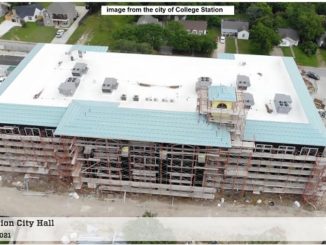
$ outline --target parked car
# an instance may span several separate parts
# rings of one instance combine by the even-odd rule
[[[56,34],[57,39],[58,38],[61,38],[63,35],[65,31],[63,29],[59,29]]]
[[[220,43],[224,44],[225,42],[225,37],[223,36],[221,36],[220,41]]]
[[[319,74],[318,76],[316,73],[310,71],[305,74],[310,78],[317,80],[320,80]]]

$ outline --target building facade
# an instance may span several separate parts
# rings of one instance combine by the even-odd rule
[[[222,191],[301,194],[308,200],[315,200],[324,195],[326,188],[326,131],[292,58],[242,55],[216,59],[121,54],[109,53],[104,47],[57,45],[37,45],[10,75],[0,88],[0,171],[56,176],[70,180],[76,189],[93,188],[103,192],[125,192],[210,199],[214,199],[217,193]],[[67,95],[58,89],[62,83],[67,83],[66,76],[80,79],[77,83],[69,81],[77,88]],[[26,79],[32,78],[41,63],[45,73],[55,75],[26,84]],[[249,108],[245,106],[245,94],[251,94],[253,99]],[[147,73],[139,71],[144,63],[152,64]],[[166,80],[170,75],[165,73],[163,67],[174,70],[168,84]],[[21,93],[23,86],[28,86],[30,92]],[[44,57],[49,55],[53,57],[44,65]],[[125,65],[132,68],[127,75],[124,70]],[[257,67],[256,62],[264,63],[266,67]],[[221,73],[232,68],[235,73]],[[104,68],[110,63],[110,71]],[[103,89],[104,83],[111,89]],[[271,98],[272,103],[264,98]]]

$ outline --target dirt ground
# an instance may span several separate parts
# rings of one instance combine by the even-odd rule
[[[1,175],[0,200],[0,216],[66,216],[76,217],[81,216],[104,217],[126,217],[141,216],[148,211],[162,217],[193,217],[236,216],[326,216],[326,209],[320,210],[314,210],[309,206],[305,206],[298,196],[282,195],[271,195],[263,194],[259,195],[247,194],[244,196],[239,193],[224,193],[214,200],[204,200],[184,198],[160,197],[152,195],[138,194],[133,194],[127,193],[125,200],[123,194],[111,194],[99,195],[85,191],[79,193],[79,199],[70,196],[69,193],[73,192],[73,188],[65,182],[52,179],[31,179],[29,186],[29,192],[22,190],[23,182],[23,175]],[[300,201],[301,207],[299,208],[292,205],[295,200]]]

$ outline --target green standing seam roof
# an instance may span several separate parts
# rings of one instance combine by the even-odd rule
[[[60,135],[85,137],[118,139],[179,144],[189,144],[206,146],[227,147],[231,147],[230,134],[226,128],[208,123],[204,117],[195,112],[180,112],[138,109],[124,108],[118,107],[118,103],[87,101],[72,101],[54,133]]]
[[[70,51],[79,50],[85,52],[85,51],[98,52],[107,52],[109,48],[106,46],[102,46],[86,45],[73,45],[70,50]]]
[[[210,86],[208,90],[208,96],[210,101],[215,100],[229,101],[233,102],[236,101],[236,95],[235,88],[228,86],[224,86],[220,85],[222,86]]]
[[[57,127],[65,112],[66,108],[62,107],[42,106],[26,105],[12,104],[8,104],[0,103],[0,122],[3,124],[26,125],[35,126],[53,127]]]

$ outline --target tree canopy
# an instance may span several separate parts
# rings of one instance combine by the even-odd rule
[[[130,52],[153,53],[155,49],[157,51],[164,45],[170,46],[177,53],[189,54],[210,55],[216,45],[215,41],[205,35],[200,36],[189,34],[179,22],[170,21],[163,27],[156,24],[136,25],[128,25],[124,26],[113,33],[113,37],[116,41],[111,47],[112,50],[121,51]]]
[[[274,45],[278,45],[279,41],[280,43],[280,38],[276,32],[271,28],[267,26],[260,22],[259,22],[253,26],[250,33],[252,42],[252,46],[253,52],[261,54],[269,54],[269,53],[272,49]]]

